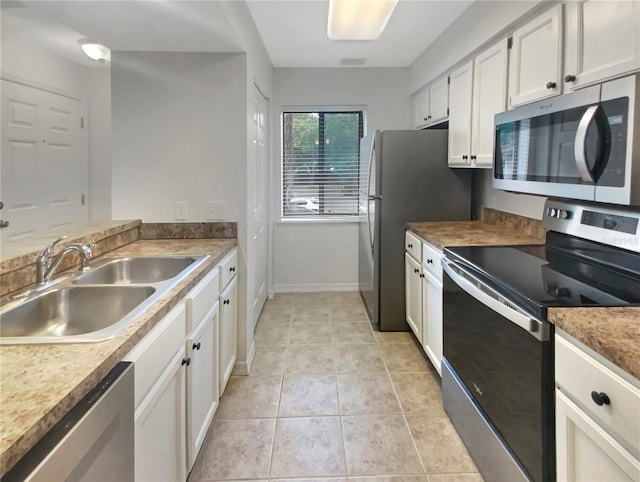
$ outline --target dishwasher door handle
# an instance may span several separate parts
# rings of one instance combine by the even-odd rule
[[[536,319],[529,315],[507,305],[506,303],[513,304],[500,294],[454,262],[443,258],[441,263],[444,270],[451,279],[462,289],[468,294],[486,306],[504,317],[527,332],[532,336],[540,341],[548,341],[550,337],[548,323]]]

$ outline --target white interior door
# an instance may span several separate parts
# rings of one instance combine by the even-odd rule
[[[2,242],[25,239],[39,232],[63,228],[72,224],[88,221],[88,210],[84,200],[87,184],[88,140],[87,129],[85,125],[86,104],[82,101],[2,79],[2,129],[0,174],[2,210],[2,219],[10,224],[1,231]]]
[[[267,151],[268,147],[267,128],[267,100],[256,86],[254,88],[254,111],[253,115],[254,123],[253,141],[255,148],[254,164],[253,169],[254,183],[252,191],[253,219],[254,232],[252,237],[254,258],[253,269],[253,316],[248,330],[252,331],[267,297],[268,263],[267,194]]]

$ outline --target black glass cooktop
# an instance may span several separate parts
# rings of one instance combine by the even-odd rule
[[[640,305],[640,258],[638,254],[558,233],[548,232],[546,244],[521,246],[481,246],[445,248],[446,256],[461,263],[490,286],[502,292],[516,304],[542,317],[546,317],[546,308],[554,307],[610,306]]]

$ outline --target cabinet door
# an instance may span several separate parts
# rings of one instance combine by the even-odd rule
[[[446,120],[448,116],[448,96],[449,90],[448,77],[446,76],[431,83],[429,87],[429,123],[432,124],[438,123]]]
[[[471,165],[470,154],[472,99],[473,77],[473,60],[450,73],[449,98],[449,147],[448,145],[449,157],[448,162],[450,166],[455,166],[462,167]]]
[[[418,340],[422,340],[422,322],[421,318],[422,312],[422,306],[421,276],[420,278],[421,269],[420,264],[407,253],[405,253],[405,284],[406,320],[416,336]]]
[[[509,106],[513,107],[541,99],[553,96],[561,93],[562,55],[562,5],[557,5],[516,31],[512,37],[512,47],[510,51],[509,68]]]
[[[630,454],[594,421],[560,391],[556,389],[556,439],[557,461],[557,478],[558,482],[569,481],[635,481],[640,480],[640,462]]]
[[[425,352],[438,373],[441,375],[441,363],[443,352],[443,330],[442,301],[443,293],[442,282],[436,278],[428,271],[424,268],[423,273],[424,277],[423,282],[423,324],[425,332],[423,346]]]
[[[187,446],[188,471],[192,468],[218,405],[219,397],[219,372],[218,368],[219,356],[218,348],[219,310],[219,304],[217,299],[212,308],[187,340],[187,352],[191,358],[191,362],[187,370]]]
[[[416,128],[421,128],[426,126],[429,122],[429,92],[428,88],[426,88],[415,95],[414,100],[414,122]]]
[[[219,392],[221,396],[236,363],[237,355],[237,278],[233,278],[222,293],[220,297],[220,322],[219,337],[220,343],[219,348],[220,352],[219,375],[220,388]]]
[[[507,40],[505,39],[477,56],[474,61],[473,110],[473,116],[471,144],[471,160],[479,167],[492,167],[493,161],[494,129],[494,115],[506,109],[507,66]]]
[[[583,0],[566,2],[566,32],[564,81],[566,86],[573,88],[582,86],[624,74],[640,67],[640,3],[636,1],[619,1]]]
[[[182,348],[174,357],[169,365],[137,409],[135,415],[135,482],[146,481],[152,482],[163,481],[184,481],[186,477],[185,428],[185,381],[183,363],[185,352]]]

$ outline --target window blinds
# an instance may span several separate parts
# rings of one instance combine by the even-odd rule
[[[359,146],[360,139],[363,135],[363,111],[352,112],[283,112],[282,199],[282,217],[349,216],[358,214]]]

